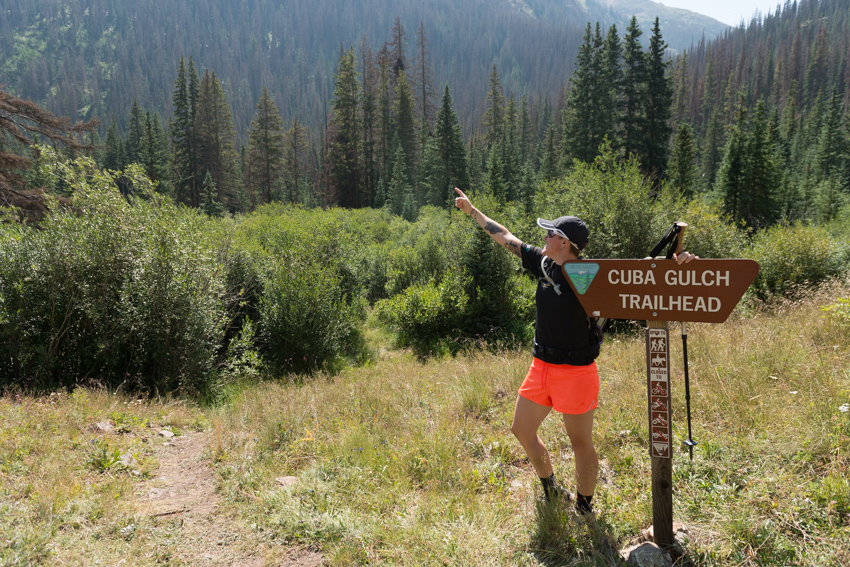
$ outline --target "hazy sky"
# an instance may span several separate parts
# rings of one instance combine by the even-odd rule
[[[763,15],[776,12],[777,5],[784,4],[784,0],[675,0],[655,0],[667,6],[681,8],[709,16],[722,22],[734,26],[740,25],[742,18],[747,24],[757,10]]]

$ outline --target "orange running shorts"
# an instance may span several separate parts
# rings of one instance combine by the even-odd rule
[[[564,364],[550,364],[535,357],[524,381],[519,390],[519,395],[541,405],[551,407],[561,413],[579,415],[597,408],[600,383],[596,363],[584,366],[576,366]]]

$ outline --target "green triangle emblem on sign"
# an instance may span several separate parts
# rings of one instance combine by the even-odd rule
[[[577,292],[582,295],[587,291],[600,268],[599,264],[593,263],[568,263],[564,264],[564,271],[573,284]]]

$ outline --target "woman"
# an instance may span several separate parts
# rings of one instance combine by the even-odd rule
[[[571,499],[570,493],[557,484],[548,450],[536,432],[552,408],[561,414],[574,453],[577,482],[576,511],[590,515],[598,470],[598,459],[592,437],[594,413],[598,403],[599,378],[595,360],[599,353],[599,341],[594,324],[587,316],[560,268],[565,262],[576,260],[588,242],[589,232],[584,222],[574,216],[562,216],[552,221],[537,219],[538,225],[547,231],[542,249],[522,242],[504,227],[477,210],[461,190],[455,187],[457,208],[469,215],[498,243],[520,258],[523,266],[537,277],[535,331],[532,365],[518,393],[511,430],[521,444],[540,479],[547,502],[560,496]],[[697,258],[686,251],[674,258],[681,264]]]

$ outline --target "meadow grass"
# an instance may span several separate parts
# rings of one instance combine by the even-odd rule
[[[0,403],[0,564],[90,564],[130,556],[140,565],[180,564],[180,524],[140,516],[130,503],[133,491],[156,471],[154,428],[205,429],[220,484],[222,512],[233,516],[231,530],[245,540],[278,547],[307,546],[322,550],[327,565],[620,565],[618,552],[652,523],[647,425],[645,347],[642,333],[609,335],[598,361],[603,386],[594,435],[601,460],[594,521],[579,520],[566,505],[543,505],[536,475],[509,430],[517,388],[531,359],[524,351],[483,352],[472,349],[456,357],[421,361],[408,352],[390,351],[373,364],[331,375],[240,384],[216,407],[200,408],[184,402],[147,401],[89,390],[39,397],[9,394]],[[743,310],[721,325],[689,325],[689,349],[694,438],[698,443],[692,463],[680,442],[687,438],[681,347],[677,324],[671,329],[674,433],[677,441],[673,467],[674,519],[689,529],[680,565],[841,565],[850,563],[850,306],[846,287],[832,286],[803,299]],[[541,429],[560,478],[571,485],[573,456],[559,419],[551,415]],[[142,468],[134,475],[114,463],[115,454],[134,450]],[[92,423],[108,418],[125,433],[104,437],[91,430]],[[286,476],[298,478],[294,485],[275,481]]]

